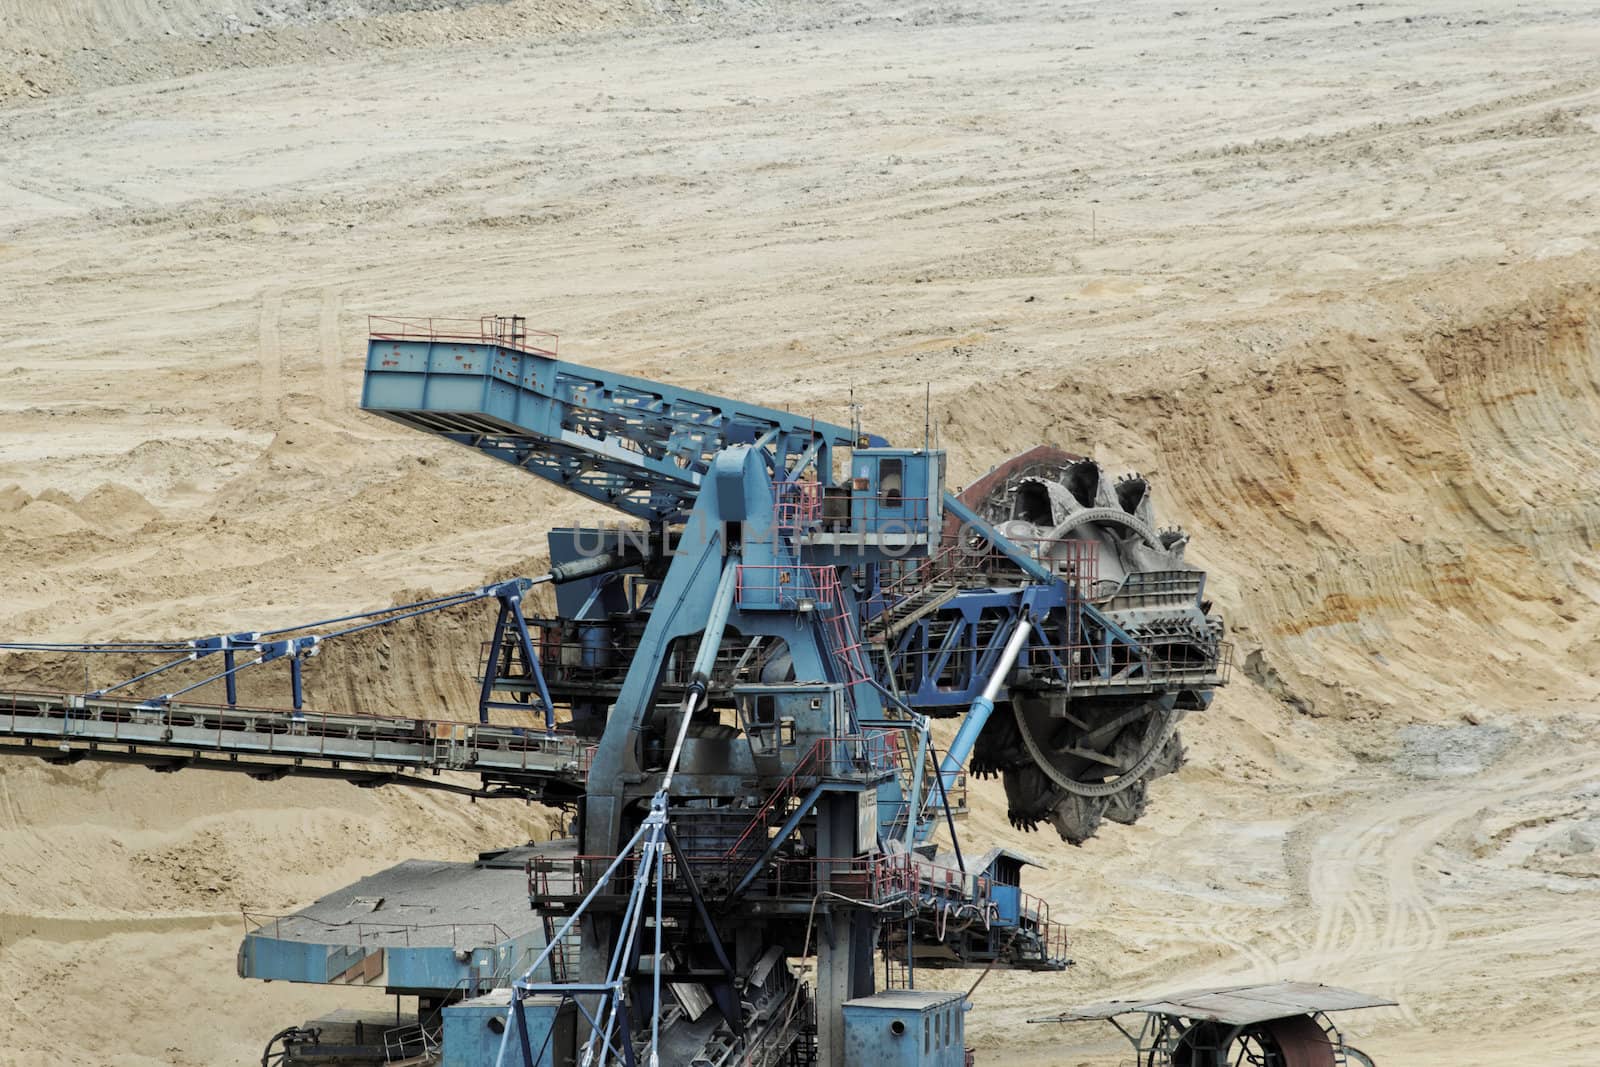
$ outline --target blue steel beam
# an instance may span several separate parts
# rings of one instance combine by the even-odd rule
[[[946,790],[953,788],[956,779],[976,743],[978,737],[993,711],[1000,691],[1023,648],[1028,642],[1033,630],[1029,617],[1025,614],[1015,624],[998,663],[994,667],[982,690],[963,719],[957,733],[940,765],[939,771]]]
[[[830,448],[856,444],[851,429],[803,416],[561,360],[547,353],[485,340],[410,339],[376,336],[369,339],[362,409],[477,450],[596,501],[653,522],[682,520],[686,515],[715,454],[728,446],[770,439],[778,468],[820,444],[820,469],[831,469]]]
[[[1031,553],[1012,542],[954,495],[947,492],[944,498],[944,509],[960,520],[965,532],[979,534],[1035,581],[1048,584],[1060,580],[1053,572],[1038,561]]]

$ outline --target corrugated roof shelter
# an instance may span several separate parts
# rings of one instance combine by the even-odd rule
[[[1150,1000],[1108,1000],[1069,1010],[1056,1015],[1030,1019],[1033,1023],[1107,1020],[1122,1014],[1142,1013],[1178,1016],[1191,1020],[1206,1020],[1231,1025],[1246,1025],[1315,1012],[1329,1012],[1395,1006],[1393,1001],[1347,989],[1308,982],[1279,982],[1196,990]]]

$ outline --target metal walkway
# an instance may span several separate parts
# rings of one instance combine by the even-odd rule
[[[582,794],[593,745],[569,734],[550,734],[540,729],[405,717],[313,712],[181,703],[155,707],[141,702],[68,694],[0,691],[0,755],[33,754],[57,765],[92,760],[143,764],[161,772],[193,768],[238,771],[266,781],[293,775],[336,778],[367,787],[395,783],[475,795],[568,799]],[[481,787],[442,776],[447,771],[482,775]]]

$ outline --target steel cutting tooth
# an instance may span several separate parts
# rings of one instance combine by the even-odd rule
[[[1138,754],[1131,764],[1121,768],[1111,780],[1092,782],[1081,781],[1061,769],[1059,755],[1043,748],[1028,722],[1020,701],[1013,700],[1013,708],[1022,741],[1034,763],[1059,789],[1074,795],[1093,797],[1111,796],[1135,784],[1155,765],[1168,741],[1175,732],[1184,712],[1175,707],[1176,695],[1167,695],[1150,702],[1150,709]]]
[[[1138,518],[1147,525],[1154,525],[1153,509],[1150,497],[1150,488],[1148,482],[1140,475],[1134,473],[1118,478],[1114,490],[1119,505],[1125,512]]]
[[[1099,464],[1091,459],[1083,459],[1071,464],[1063,470],[1061,480],[1081,508],[1089,509],[1113,506],[1114,501]]]
[[[1010,514],[1014,520],[1025,522],[1046,530],[1062,521],[1071,510],[1075,510],[1077,506],[1067,488],[1059,482],[1036,476],[1025,476],[1019,479],[1015,487]]]

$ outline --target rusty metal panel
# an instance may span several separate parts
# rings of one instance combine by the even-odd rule
[[[1327,1034],[1310,1015],[1303,1014],[1268,1022],[1263,1028],[1277,1043],[1284,1067],[1336,1067],[1334,1049]]]
[[[1241,1025],[1316,1012],[1328,1012],[1394,1006],[1394,1001],[1348,989],[1303,982],[1280,982],[1267,984],[1195,990],[1151,1000],[1114,1000],[1095,1003],[1049,1017],[1047,1021],[1097,1020],[1130,1013],[1155,1013]]]

